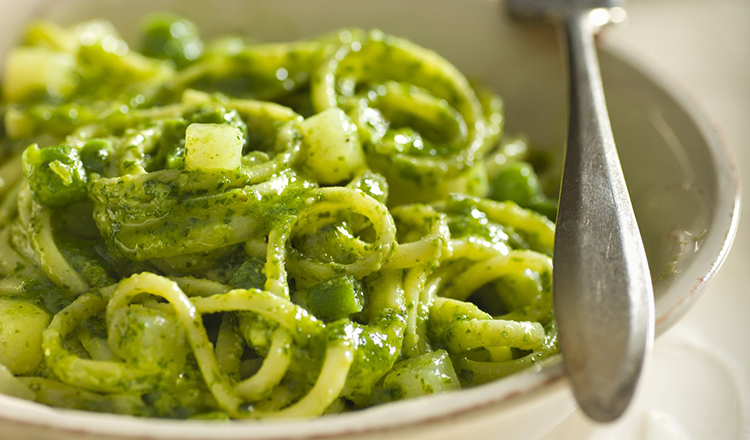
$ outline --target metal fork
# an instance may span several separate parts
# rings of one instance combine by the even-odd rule
[[[563,26],[569,68],[570,119],[555,238],[553,284],[555,309],[559,331],[559,340],[566,370],[576,398],[582,410],[594,420],[605,422],[617,419],[629,405],[653,339],[653,290],[644,248],[618,157],[608,115],[593,36],[597,26],[625,19],[624,0],[507,0],[511,11],[519,15],[552,18]]]

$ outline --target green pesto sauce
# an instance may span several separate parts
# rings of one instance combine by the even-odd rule
[[[28,351],[38,358],[20,382],[36,394],[36,401],[50,406],[150,417],[223,421],[296,408],[298,402],[316,402],[304,418],[445,392],[498,379],[556,353],[557,344],[552,305],[550,255],[555,202],[544,195],[536,164],[523,141],[502,141],[504,117],[501,98],[466,79],[453,65],[432,51],[376,30],[343,29],[314,38],[286,43],[257,43],[234,35],[207,41],[193,22],[168,12],[146,17],[137,44],[129,46],[109,22],[93,21],[66,28],[47,22],[33,23],[6,63],[0,136],[5,161],[0,168],[0,295],[48,313],[52,320],[46,327],[20,313],[0,312],[0,321],[36,337]],[[497,256],[511,255],[515,270],[463,295],[458,278]],[[518,337],[511,327],[498,330],[496,318],[522,323],[535,331]],[[466,324],[488,324],[489,329],[464,331]],[[209,126],[198,142],[187,133]],[[12,365],[26,365],[20,354],[10,354]],[[464,300],[447,299],[459,291]]]

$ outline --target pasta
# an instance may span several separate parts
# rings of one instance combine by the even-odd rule
[[[3,83],[3,164],[0,169],[0,392],[52,406],[151,417],[229,419],[320,416],[486,383],[521,370],[557,352],[551,285],[555,203],[545,196],[524,139],[504,136],[501,98],[471,82],[444,58],[411,42],[373,30],[345,29],[311,39],[286,43],[256,43],[240,37],[223,37],[204,44],[194,24],[175,15],[159,14],[146,19],[140,53],[130,49],[108,22],[93,21],[66,28],[47,22],[31,23],[22,44],[8,54]]]

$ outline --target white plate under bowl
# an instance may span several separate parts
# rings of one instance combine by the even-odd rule
[[[545,25],[518,24],[506,15],[502,1],[480,0],[221,0],[203,1],[153,0],[99,0],[29,1],[6,4],[0,22],[0,54],[12,47],[26,22],[33,18],[49,18],[64,24],[92,18],[110,19],[130,40],[136,35],[138,19],[151,11],[168,10],[186,15],[200,25],[206,36],[236,31],[269,41],[298,39],[342,27],[376,28],[411,39],[444,55],[469,76],[481,79],[505,98],[508,133],[526,132],[535,148],[544,149],[559,159],[565,138],[567,105],[562,61],[553,29]],[[739,179],[735,160],[694,106],[632,62],[603,50],[601,62],[614,133],[646,246],[655,282],[657,335],[670,326],[693,305],[721,266],[735,233],[738,216]],[[472,389],[416,400],[395,403],[353,413],[313,420],[222,423],[203,421],[152,420],[54,409],[0,395],[0,439],[230,439],[347,438],[432,439],[468,437],[496,426],[496,433],[511,437],[546,432],[575,408],[565,389],[561,364],[558,357],[531,371]],[[539,412],[531,419],[520,409],[532,404],[539,406]]]

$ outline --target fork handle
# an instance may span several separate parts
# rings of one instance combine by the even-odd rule
[[[645,358],[653,339],[653,289],[644,248],[620,164],[609,120],[593,36],[593,28],[586,11],[571,16],[564,21],[565,39],[569,64],[570,120],[555,239],[553,283],[560,344],[566,369],[575,395],[584,412],[596,421],[612,421],[622,414],[632,398]]]

